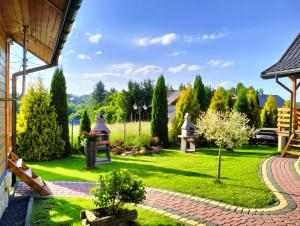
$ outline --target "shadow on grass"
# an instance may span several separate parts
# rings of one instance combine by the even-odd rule
[[[79,176],[76,176],[76,172],[73,173],[73,175],[67,174],[67,175],[55,168],[59,167],[67,170],[72,170],[76,171],[85,172],[84,171],[97,174],[110,172],[115,169],[123,168],[127,169],[136,175],[140,176],[142,178],[150,177],[155,176],[158,172],[158,174],[179,175],[190,177],[215,178],[214,176],[191,171],[180,170],[172,168],[167,168],[159,166],[151,165],[147,165],[139,163],[127,162],[122,159],[122,162],[116,159],[110,164],[97,164],[97,169],[87,171],[83,168],[85,167],[84,159],[79,157],[72,157],[69,161],[73,164],[69,164],[65,161],[61,161],[56,160],[55,167],[53,167],[54,163],[53,161],[48,164],[44,164],[42,165],[49,168],[49,170],[41,169],[37,167],[32,166],[35,172],[47,180],[87,180],[91,181],[95,178],[83,178]],[[131,161],[131,159],[128,160]]]
[[[72,204],[72,203],[65,200],[59,199],[35,199],[35,203],[33,208],[33,212],[31,218],[31,225],[39,225],[48,226],[55,225],[72,225],[76,222],[80,222],[79,216],[81,216],[79,214],[82,209],[82,207],[78,205]]]
[[[271,148],[268,146],[260,146],[262,145],[256,146],[248,145],[242,148],[238,149],[237,149],[231,152],[227,151],[223,149],[222,151],[222,155],[224,156],[235,157],[268,157],[276,155],[278,155],[278,153],[276,150],[276,148]],[[219,155],[218,154],[218,147],[210,146],[212,147],[204,148],[197,148],[197,153],[202,153],[206,155],[215,156]]]

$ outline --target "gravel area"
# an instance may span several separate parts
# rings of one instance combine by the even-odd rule
[[[0,226],[20,226],[25,224],[26,214],[27,214],[27,210],[29,199],[31,197],[25,196],[27,197],[10,197],[9,200],[9,205],[7,209],[5,211],[1,219],[0,220]]]

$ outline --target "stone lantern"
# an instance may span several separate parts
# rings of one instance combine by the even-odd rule
[[[97,151],[101,150],[105,150],[106,156],[106,158],[98,159],[97,158],[96,163],[111,162],[110,153],[110,132],[109,128],[105,125],[103,118],[103,114],[100,112],[97,117],[96,125],[95,126],[92,130],[92,132],[96,132],[98,137],[99,137],[99,141],[97,143]]]
[[[189,115],[189,113],[186,113],[184,119],[184,123],[183,123],[181,128],[182,132],[179,136],[181,139],[181,151],[186,152],[195,152],[195,129],[196,129],[195,125],[191,122],[191,118]]]

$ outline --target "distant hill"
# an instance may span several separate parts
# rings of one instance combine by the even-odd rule
[[[90,103],[91,101],[92,96],[90,95],[84,95],[78,96],[71,94],[67,94],[68,102],[72,103],[76,105],[79,104],[83,104]]]

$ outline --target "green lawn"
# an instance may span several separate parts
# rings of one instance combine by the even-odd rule
[[[125,168],[142,178],[146,186],[166,189],[185,193],[205,198],[207,198],[245,207],[264,207],[273,203],[275,198],[260,179],[258,169],[260,162],[264,159],[277,153],[275,148],[260,146],[255,147],[251,146],[246,146],[245,148],[231,153],[227,152],[223,152],[221,176],[222,184],[216,184],[215,179],[217,172],[217,148],[201,148],[194,154],[185,154],[175,150],[166,150],[157,155],[141,156],[129,156],[125,157],[117,156],[113,156],[113,163],[98,165],[97,170],[87,171],[84,168],[84,156],[76,155],[68,158],[45,162],[29,164],[37,174],[46,180],[81,180],[96,181],[101,173],[105,173],[109,172],[113,169]]]
[[[92,200],[83,198],[57,198],[55,199],[39,199],[35,200],[31,217],[31,225],[51,226],[54,225],[81,225],[80,218],[80,211],[87,209],[91,209],[95,208]],[[152,226],[161,225],[168,225],[172,226],[178,225],[182,225],[171,219],[153,212],[147,211],[139,208],[135,208],[138,210],[138,219],[134,222],[133,226],[144,225],[154,225]],[[126,206],[129,208],[134,208],[131,206]]]

